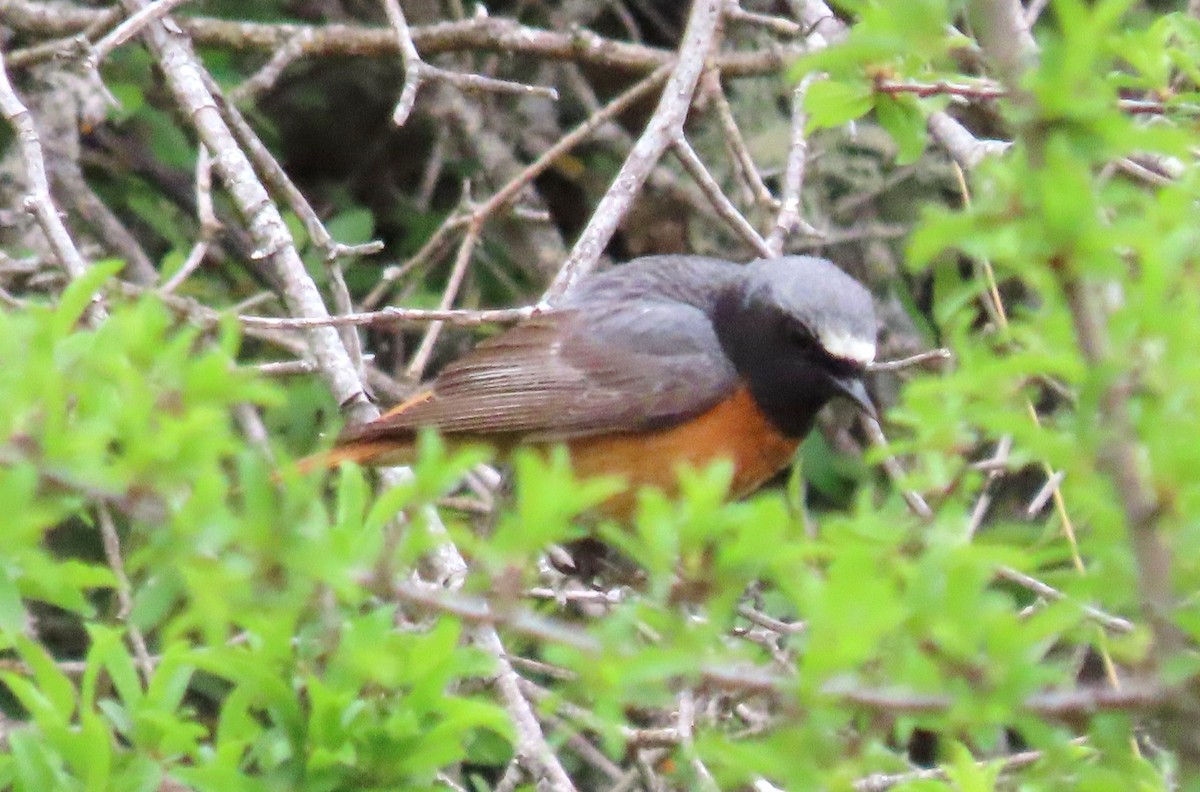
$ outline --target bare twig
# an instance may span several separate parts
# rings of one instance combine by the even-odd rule
[[[51,162],[51,176],[55,192],[62,197],[62,202],[92,231],[102,244],[124,260],[126,264],[120,273],[123,278],[145,285],[156,283],[158,274],[138,240],[114,213],[93,190],[85,178],[78,161],[60,157]]]
[[[719,788],[712,774],[702,760],[695,748],[694,731],[696,716],[696,708],[694,692],[686,688],[677,695],[677,729],[680,735],[680,743],[683,753],[687,756],[698,781],[698,787],[708,792],[718,792]]]
[[[879,773],[857,780],[853,786],[855,792],[885,792],[897,786],[925,780],[940,780],[946,778],[946,771],[941,768],[927,768],[903,773],[889,774]],[[1016,753],[1000,758],[978,762],[981,768],[994,767],[998,766],[1000,774],[1004,774],[1025,768],[1041,760],[1044,752],[1036,750],[1029,750]],[[1086,737],[1070,741],[1076,745],[1086,744]]]
[[[1025,514],[1027,518],[1032,519],[1038,515],[1053,495],[1053,494],[1060,486],[1065,476],[1065,471],[1060,470],[1048,477],[1044,485],[1026,507]]]
[[[337,242],[328,231],[304,195],[296,186],[236,106],[225,98],[215,80],[206,71],[203,75],[206,86],[218,103],[218,110],[262,178],[271,189],[293,209],[304,224],[311,240],[325,255],[327,260],[348,256],[369,255],[383,250],[382,242],[374,241],[358,245],[348,245]]]
[[[115,590],[119,607],[117,619],[125,624],[134,656],[143,678],[143,683],[148,686],[154,671],[154,662],[149,653],[144,636],[139,628],[129,620],[133,605],[131,582],[126,573],[120,547],[120,542],[112,516],[106,503],[100,502],[96,506],[102,541],[107,562],[116,580]]]
[[[939,348],[918,353],[904,358],[888,361],[876,361],[869,364],[867,368],[870,372],[895,371],[931,363],[940,363],[953,359],[953,354],[949,349]]]
[[[965,533],[969,541],[973,538],[982,524],[992,501],[991,488],[995,481],[1001,477],[1006,470],[1012,446],[1012,435],[1004,435],[997,444],[996,450],[991,458],[973,466],[977,469],[984,470],[986,475],[985,479],[970,515]]]
[[[1025,10],[1025,23],[1027,28],[1031,30],[1048,4],[1050,0],[1030,0]]]
[[[804,105],[808,88],[819,76],[815,74],[808,74],[793,88],[791,112],[792,117],[790,142],[784,174],[780,208],[772,228],[767,237],[767,246],[773,256],[781,255],[789,235],[800,229],[811,230],[811,226],[802,219],[801,210],[803,180],[807,163],[808,145],[805,126],[808,118]]]
[[[415,325],[437,322],[463,327],[511,323],[534,317],[547,310],[538,306],[529,306],[521,308],[484,310],[443,309],[411,309],[391,307],[371,312],[356,313],[318,318],[304,318],[243,316],[238,319],[247,327],[282,330],[332,326],[382,326]]]
[[[543,736],[540,725],[521,689],[521,680],[512,667],[494,626],[500,622],[512,629],[575,646],[589,652],[598,651],[599,645],[594,639],[570,626],[559,624],[527,612],[510,610],[502,615],[497,614],[485,601],[447,592],[438,587],[402,582],[396,584],[395,593],[403,600],[454,615],[477,626],[472,632],[473,638],[479,646],[494,657],[499,667],[495,682],[501,698],[514,721],[518,734],[518,753],[527,767],[541,775],[551,788],[560,792],[574,790],[574,786]]]
[[[254,169],[218,108],[218,101],[206,85],[212,82],[192,52],[185,37],[173,33],[159,20],[144,28],[144,36],[165,74],[167,84],[181,109],[194,125],[201,141],[211,152],[215,169],[229,189],[234,203],[245,219],[256,246],[274,272],[290,311],[295,315],[325,318],[328,312],[316,286],[306,271],[280,213],[255,175]],[[334,328],[318,327],[309,331],[314,357],[334,396],[352,420],[368,420],[379,413],[367,399],[355,366]],[[123,6],[132,13],[145,7],[143,0],[122,0]]]
[[[154,0],[129,16],[93,45],[88,61],[92,68],[97,67],[113,50],[127,42],[149,24],[164,17],[174,9],[189,0]]]
[[[695,0],[679,49],[679,58],[653,115],[575,245],[544,297],[552,301],[563,295],[583,276],[593,269],[644,182],[667,148],[681,133],[703,69],[717,39],[722,0]]]
[[[1070,599],[1059,590],[1031,576],[1010,567],[999,567],[996,573],[997,577],[1015,583],[1049,601],[1062,601]],[[1101,626],[1116,633],[1129,633],[1135,629],[1135,625],[1126,619],[1109,614],[1096,607],[1080,603],[1078,604],[1084,614]]]
[[[501,17],[477,17],[464,20],[410,28],[411,38],[422,58],[448,52],[487,51],[512,55],[522,55],[597,65],[623,71],[650,71],[676,60],[675,51],[610,39],[585,29],[559,32],[521,25],[514,20]],[[393,28],[337,24],[317,25],[248,22],[200,16],[182,16],[174,21],[196,44],[245,51],[277,52],[298,35],[306,36],[302,48],[304,56],[378,56],[399,53],[398,39]],[[48,35],[72,36],[95,24],[105,28],[115,20],[112,10],[70,5],[49,5],[39,0],[6,0],[0,7],[0,22],[15,29]],[[748,52],[719,53],[712,61],[728,78],[776,73],[803,51],[801,47],[791,45]]]
[[[478,75],[453,72],[429,64],[422,60],[414,41],[404,14],[397,0],[383,0],[384,7],[395,35],[404,65],[405,79],[400,98],[393,114],[393,122],[401,127],[407,120],[414,106],[421,83],[426,80],[440,80],[461,89],[484,90],[542,96],[556,101],[559,96],[552,87],[534,86]]]
[[[510,761],[503,774],[494,787],[494,792],[513,792],[521,782],[525,774],[519,762],[515,759]]]
[[[161,294],[170,294],[182,284],[203,262],[207,254],[213,237],[220,228],[220,223],[215,214],[212,196],[212,171],[211,158],[206,147],[202,145],[198,149],[195,177],[197,213],[200,223],[200,237],[193,246],[181,267],[160,289]]]
[[[668,77],[670,66],[663,66],[616,97],[600,110],[590,115],[588,119],[556,142],[520,173],[474,210],[473,216],[489,216],[513,199],[525,185],[530,183],[562,156],[585,140],[600,127],[613,119],[657,88]]]
[[[987,80],[978,80],[970,82],[956,82],[941,80],[933,82],[922,82],[890,80],[880,76],[875,79],[874,87],[876,91],[890,95],[909,94],[924,98],[939,95],[945,95],[973,101],[990,101],[1011,96],[1011,92],[998,82]],[[1119,99],[1116,104],[1119,109],[1132,115],[1164,114],[1169,112],[1200,113],[1200,106],[1186,103],[1169,103],[1154,99]]]
[[[973,0],[967,4],[968,17],[981,48],[994,71],[1006,86],[1015,88],[1020,75],[1033,62],[1037,47],[1025,18],[1023,10],[1018,0]]]
[[[410,260],[402,266],[389,270],[363,302],[365,307],[372,307],[380,303],[388,288],[408,272],[440,254],[448,243],[450,233],[460,227],[476,224],[480,226],[516,197],[524,188],[562,156],[592,135],[595,131],[654,90],[668,77],[670,66],[664,66],[639,81],[593,114],[584,122],[562,137],[498,190],[487,200],[467,212],[454,215],[445,222]],[[505,322],[525,318],[524,314],[510,316],[503,312],[465,312],[460,315],[452,311],[446,311],[444,316],[430,314],[413,320],[419,322],[443,319],[456,324],[469,315],[483,314],[497,317],[481,319],[478,323]],[[476,322],[469,319],[463,323],[469,325]],[[525,312],[536,309],[516,309]]]
[[[310,361],[304,360],[284,360],[255,364],[254,368],[260,375],[270,377],[280,377],[305,374],[310,374],[316,371],[316,365]]]
[[[790,622],[785,622],[770,616],[745,604],[738,606],[737,613],[749,621],[781,635],[791,635],[803,633],[807,629],[807,625],[804,621]]]
[[[943,80],[931,83],[907,82],[892,80],[880,76],[875,79],[874,87],[877,92],[893,95],[902,94],[913,94],[921,98],[938,95],[948,95],[982,101],[998,99],[1008,95],[1008,91],[1001,85],[992,81],[979,81],[968,83],[951,82]]]
[[[311,43],[313,36],[311,29],[304,29],[283,43],[257,71],[229,93],[230,100],[236,104],[242,104],[251,101],[270,89],[279,79],[290,64],[303,57],[306,47]]]
[[[456,298],[464,279],[481,232],[480,224],[476,222],[469,225],[459,248],[452,271],[439,303],[439,310],[449,310]],[[420,379],[429,360],[441,331],[444,326],[444,322],[436,320],[430,323],[422,340],[412,358],[406,371],[408,378],[415,381]]]
[[[384,300],[394,284],[410,272],[428,265],[439,257],[449,245],[452,233],[467,224],[471,218],[466,214],[454,214],[447,218],[434,232],[418,251],[403,264],[386,268],[379,281],[363,300],[362,304],[365,309],[372,309]]]
[[[972,170],[985,158],[1003,153],[1011,146],[1010,142],[995,140],[979,140],[957,121],[944,112],[932,113],[927,120],[927,128],[932,136],[950,155],[955,162],[965,170]]]
[[[732,0],[726,9],[725,14],[730,21],[762,27],[778,35],[789,38],[794,37],[803,32],[802,26],[791,20],[778,16],[749,11],[741,7],[740,0]]]
[[[195,243],[178,271],[161,287],[160,292],[164,294],[169,294],[177,289],[203,262],[209,248],[209,242],[202,238]]]
[[[923,520],[928,521],[933,519],[934,515],[925,499],[918,493],[901,486],[905,474],[899,462],[887,449],[887,440],[878,421],[867,415],[861,415],[861,424],[873,444],[880,448],[885,454],[882,463],[884,469],[899,489],[902,496],[912,512]]]
[[[733,204],[686,139],[681,135],[671,143],[671,149],[711,202],[720,217],[726,220],[735,231],[761,256],[768,257],[773,254],[767,243],[748,220]]]
[[[885,223],[865,222],[856,225],[834,230],[818,230],[820,235],[809,239],[794,240],[789,246],[790,250],[799,251],[826,248],[843,244],[868,240],[894,239],[906,236],[912,229],[906,225]]]
[[[767,187],[751,154],[735,118],[731,105],[723,89],[719,72],[714,70],[706,73],[702,78],[702,84],[705,88],[707,97],[715,111],[737,172],[741,177],[754,202],[769,210],[778,210],[779,202]]]
[[[33,214],[44,233],[51,249],[65,273],[73,280],[86,272],[88,265],[76,247],[66,226],[60,216],[51,194],[42,148],[34,120],[10,83],[3,59],[0,54],[0,112],[16,132],[17,141],[25,167],[27,190],[23,205],[25,210]],[[99,296],[95,294],[84,317],[88,322],[95,323],[102,321],[107,314]]]
[[[399,581],[394,584],[394,593],[401,600],[456,617],[473,624],[502,625],[516,632],[572,647],[590,653],[598,652],[602,646],[595,638],[573,625],[543,617],[528,610],[510,607],[502,609],[492,607],[485,599],[449,592],[430,585]]]

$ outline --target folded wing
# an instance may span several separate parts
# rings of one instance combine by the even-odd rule
[[[339,443],[406,438],[422,427],[433,427],[445,435],[491,436],[518,441],[553,441],[620,432],[643,431],[670,427],[707,410],[736,391],[737,374],[722,352],[709,318],[697,307],[666,300],[637,300],[596,304],[556,311],[523,323],[483,343],[444,369],[427,391],[367,425],[349,428]]]

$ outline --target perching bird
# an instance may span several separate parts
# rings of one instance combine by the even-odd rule
[[[367,464],[397,464],[410,458],[419,429],[433,427],[447,440],[491,444],[502,452],[521,444],[566,444],[575,473],[582,477],[613,475],[624,478],[629,490],[604,504],[609,514],[628,515],[638,487],[674,488],[681,463],[700,468],[724,457],[733,463],[732,498],[750,493],[788,464],[823,405],[842,395],[873,415],[874,410],[861,378],[875,354],[875,321],[869,292],[826,259],[798,256],[757,260],[745,265],[699,256],[666,255],[641,258],[587,278],[558,306],[483,342],[444,369],[428,387],[374,421],[346,429],[330,452],[312,459],[329,467],[346,460]]]

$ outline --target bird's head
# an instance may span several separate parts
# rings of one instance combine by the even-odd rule
[[[790,434],[802,434],[809,429],[817,411],[830,399],[842,395],[873,416],[875,411],[861,378],[874,358],[876,326],[871,296],[863,286],[825,259],[803,256],[790,256],[773,259],[759,259],[745,266],[744,275],[722,297],[717,306],[715,322],[721,342],[761,407],[780,429]]]

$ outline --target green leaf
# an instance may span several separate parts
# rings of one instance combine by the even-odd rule
[[[40,692],[64,720],[70,718],[76,707],[76,693],[74,684],[59,668],[53,659],[42,646],[26,638],[19,638],[16,642],[18,653],[32,671]]]
[[[870,111],[875,101],[875,96],[869,85],[863,82],[848,83],[829,79],[814,81],[808,88],[805,98],[805,107],[809,115],[807,131],[838,126],[861,117]]]
[[[895,97],[881,93],[875,99],[875,117],[880,124],[892,137],[899,149],[897,160],[897,165],[907,165],[919,159],[924,150],[927,137],[926,133],[925,118],[918,102],[914,97]]]
[[[354,208],[341,211],[326,223],[326,228],[335,241],[344,244],[359,244],[371,241],[374,230],[374,217],[370,210],[363,208]]]
[[[8,747],[15,761],[15,774],[18,782],[17,789],[23,792],[34,792],[34,790],[60,790],[64,792],[73,792],[82,788],[77,782],[69,782],[63,770],[61,759],[34,729],[16,729],[8,735]]]
[[[77,278],[71,281],[61,294],[55,312],[54,337],[60,339],[66,337],[78,322],[103,283],[112,277],[124,267],[124,262],[117,260],[97,261]]]
[[[10,639],[22,634],[26,625],[26,611],[23,604],[18,586],[12,570],[6,565],[0,565],[0,633]]]

